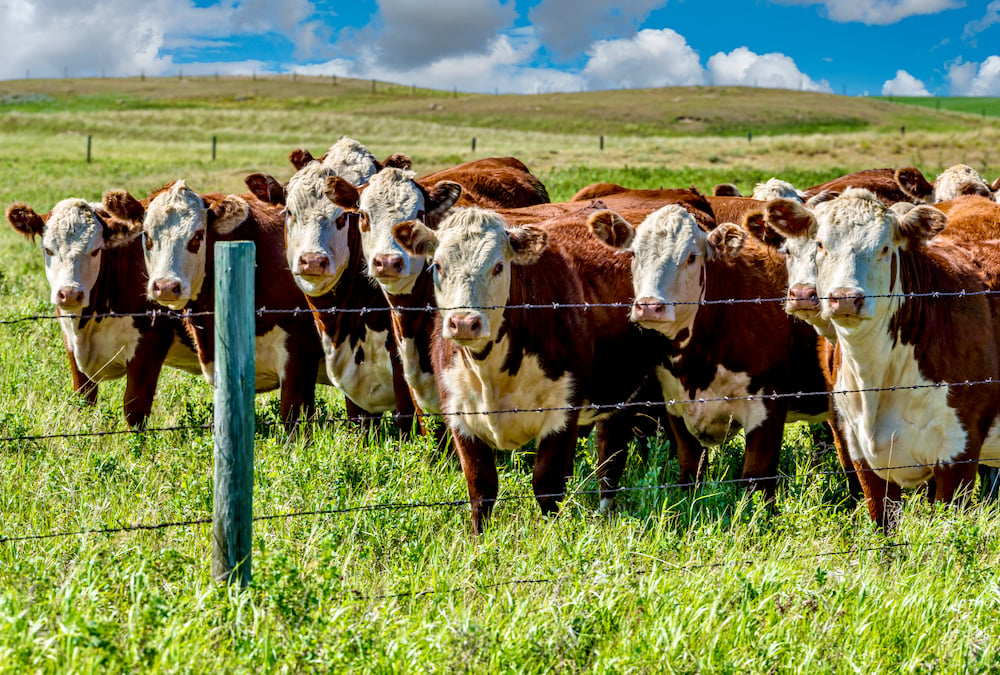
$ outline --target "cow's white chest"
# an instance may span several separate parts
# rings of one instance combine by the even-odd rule
[[[132,318],[105,318],[99,321],[89,320],[84,327],[80,328],[77,319],[65,318],[59,320],[67,342],[74,355],[78,367],[87,377],[96,382],[121,378],[125,375],[128,362],[134,357],[140,338],[140,334]]]
[[[165,358],[164,365],[191,373],[196,374],[201,373],[201,368],[198,357],[196,352],[182,341],[176,334]]]
[[[271,331],[255,338],[255,367],[256,371],[255,388],[257,392],[272,390],[278,388],[285,377],[289,354],[286,345],[288,334],[285,330],[279,327],[274,327]]]
[[[366,331],[364,339],[352,347],[348,340],[336,347],[327,334],[321,333],[326,365],[327,374],[331,382],[356,404],[368,412],[383,412],[395,409],[395,402],[390,355],[385,346],[388,335],[387,331]]]
[[[401,362],[403,366],[405,379],[414,396],[417,405],[424,413],[441,413],[441,408],[440,396],[433,373],[424,371],[420,364],[420,354],[415,339],[404,338],[399,344]]]
[[[525,354],[517,373],[512,374],[501,370],[508,350],[508,339],[494,345],[487,359],[480,361],[472,359],[460,349],[452,363],[441,375],[447,398],[445,413],[449,415],[448,422],[453,430],[466,437],[476,437],[498,449],[517,449],[534,438],[541,439],[564,428],[570,411],[566,410],[572,396],[573,382],[569,372],[554,381],[545,376],[537,355]]]
[[[892,346],[886,334],[885,340],[877,340],[880,344],[849,344],[841,337],[842,363],[837,376],[835,401],[852,459],[865,460],[882,478],[905,487],[917,485],[932,477],[932,469],[929,465],[952,460],[965,449],[966,434],[954,409],[947,405],[948,388],[934,386],[920,374],[913,346],[899,344]],[[896,386],[896,391],[870,389],[884,389]],[[902,389],[920,385],[918,389]]]
[[[754,431],[766,418],[766,409],[761,398],[747,398],[760,392],[750,392],[750,378],[747,373],[730,371],[719,364],[714,378],[707,388],[696,390],[692,397],[687,394],[678,379],[663,367],[657,367],[657,376],[666,401],[675,400],[681,402],[667,407],[670,413],[682,417],[689,431],[705,445],[717,445],[722,443],[740,427],[746,432]]]

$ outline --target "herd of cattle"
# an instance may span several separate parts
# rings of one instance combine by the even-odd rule
[[[965,164],[948,169],[931,184],[916,168],[866,170],[802,191],[777,178],[758,185],[751,198],[724,183],[708,197],[693,189],[636,190],[605,183],[584,187],[568,202],[550,203],[544,185],[514,157],[477,160],[418,178],[405,154],[378,161],[363,145],[344,137],[318,159],[302,148],[289,155],[296,172],[285,184],[267,174],[247,175],[248,194],[198,194],[180,179],[139,200],[123,190],[106,191],[100,204],[65,198],[41,216],[23,202],[10,205],[5,216],[18,233],[41,240],[52,303],[57,306],[75,390],[93,402],[99,381],[125,377],[124,414],[129,426],[145,425],[163,364],[213,378],[213,247],[218,241],[252,241],[256,246],[256,308],[256,354],[257,391],[280,389],[280,413],[290,427],[313,413],[317,382],[342,390],[350,418],[368,421],[390,411],[405,435],[429,415],[443,414],[466,476],[475,528],[481,531],[500,489],[493,451],[537,441],[532,487],[543,512],[554,512],[571,473],[578,434],[596,431],[602,510],[611,507],[631,440],[662,424],[677,451],[682,481],[696,481],[705,472],[706,446],[718,445],[741,428],[746,436],[743,478],[773,496],[784,424],[793,420],[828,421],[854,494],[863,495],[873,520],[890,527],[901,488],[927,483],[930,498],[948,502],[972,489],[979,463],[1000,467],[1000,295],[1000,178],[991,185]]]

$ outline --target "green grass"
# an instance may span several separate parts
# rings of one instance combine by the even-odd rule
[[[255,525],[252,587],[242,592],[216,585],[209,573],[211,533],[206,525],[0,543],[0,673],[44,672],[871,672],[995,672],[1000,666],[1000,589],[994,573],[1000,559],[993,508],[934,509],[916,492],[907,497],[899,530],[891,540],[877,533],[863,510],[850,505],[832,453],[818,454],[807,426],[787,428],[776,509],[770,509],[725,480],[740,476],[741,439],[712,454],[709,482],[695,491],[668,486],[679,476],[671,449],[659,441],[630,457],[617,511],[598,516],[593,441],[580,441],[570,495],[557,518],[542,518],[531,494],[529,453],[498,453],[502,500],[486,534],[472,537],[467,505],[360,509],[364,506],[463,500],[467,493],[458,463],[421,440],[401,444],[328,423],[316,429],[310,442],[287,442],[267,425],[276,420],[277,397],[268,393],[257,398],[254,512],[258,517],[319,510],[325,514],[260,520]],[[168,97],[166,82],[132,83],[152,91],[113,91],[113,81],[48,83],[79,91],[57,105],[39,101],[0,108],[0,201],[25,200],[42,211],[71,194],[96,199],[105,188],[125,187],[140,195],[178,176],[201,190],[242,190],[242,176],[261,169],[288,178],[287,151],[301,144],[318,153],[344,132],[367,142],[379,156],[405,149],[421,172],[489,154],[515,154],[533,166],[559,200],[592,181],[612,181],[635,187],[710,187],[733,181],[744,191],[775,174],[806,187],[863,167],[917,164],[927,173],[964,159],[992,178],[1000,169],[988,149],[996,146],[996,131],[857,132],[744,138],[607,135],[603,152],[589,133],[468,126],[474,119],[416,121],[384,112],[407,96],[447,102],[451,95],[400,88],[377,115],[323,108],[320,92],[301,105],[262,91],[237,102],[239,86],[222,79],[218,99],[187,100],[213,82],[184,82]],[[0,538],[199,519],[212,513],[212,437],[205,431],[0,442]],[[122,381],[102,385],[97,406],[85,406],[72,394],[57,325],[52,320],[0,325],[0,437],[121,430]],[[51,312],[39,250],[5,226],[0,231],[0,320]],[[211,390],[201,379],[171,370],[162,376],[150,426],[197,426],[212,420]],[[322,416],[343,416],[342,397],[321,387]],[[94,137],[94,160],[84,161],[87,134]],[[209,158],[212,135],[220,138],[218,159]],[[361,96],[368,83],[339,83]],[[479,139],[476,156],[468,152],[471,133]]]
[[[1000,99],[996,98],[976,97],[891,97],[872,97],[879,100],[885,100],[897,103],[939,110],[959,112],[977,116],[981,118],[990,117],[1000,117]]]

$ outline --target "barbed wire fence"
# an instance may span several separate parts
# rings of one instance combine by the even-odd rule
[[[976,386],[999,384],[994,378],[974,380],[813,392],[775,392],[711,398],[625,401],[615,403],[504,409],[484,412],[416,413],[415,417],[444,419],[451,416],[520,413],[606,411],[699,403],[725,403],[813,396]],[[612,489],[575,489],[556,494],[538,495],[499,495],[490,502],[495,503],[551,498],[569,499],[589,495],[629,493],[755,484],[764,481],[781,481],[858,474],[858,470],[840,469],[761,477],[664,483],[640,486],[622,486]],[[0,534],[0,545],[92,535],[113,535],[126,532],[151,531],[218,525],[216,516],[149,523],[122,524],[103,528],[85,528],[34,534]],[[474,504],[469,498],[436,501],[375,503],[342,507],[301,510],[248,517],[247,523],[381,511],[466,507]],[[554,584],[566,581],[567,577],[516,579],[487,584],[457,586],[453,588],[374,594],[349,589],[344,591],[345,596],[358,600],[377,600],[425,597],[429,595],[488,590],[506,586]],[[214,425],[208,423],[114,430],[64,433],[43,433],[0,437],[0,443],[5,443],[210,430]],[[144,317],[155,320],[161,317],[178,319],[216,315],[213,311],[197,312],[154,309],[137,313],[40,314],[0,319],[0,326],[12,326],[36,321]],[[408,307],[251,309],[251,315],[259,318],[271,314],[368,313],[373,312],[437,312],[442,308],[428,307]],[[511,309],[558,311],[564,309],[630,308],[633,303],[549,303],[494,306],[468,306],[449,308],[474,310]],[[886,541],[875,546],[851,548],[784,558],[790,560],[856,555],[868,551],[880,551],[911,546],[914,542]],[[941,299],[994,294],[999,291],[969,291],[870,295],[869,298]],[[786,297],[731,299],[665,303],[679,305],[700,305],[785,303]],[[672,571],[682,572],[750,564],[752,560],[729,560],[666,567]],[[869,468],[874,471],[940,467],[937,462]],[[310,419],[314,423],[342,423],[357,421],[347,416]],[[236,558],[223,576],[231,579],[234,571],[238,573],[242,559]],[[260,426],[278,428],[284,424],[264,422]],[[920,545],[943,545],[949,542],[924,542]],[[979,463],[973,459],[949,464]],[[640,577],[649,570],[638,570],[632,573]],[[242,580],[249,584],[249,570]]]

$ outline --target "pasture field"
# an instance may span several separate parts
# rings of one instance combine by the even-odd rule
[[[72,393],[56,322],[15,319],[52,313],[39,250],[5,226],[0,230],[0,608],[0,672],[865,672],[996,672],[1000,667],[1000,554],[995,507],[933,508],[916,492],[909,494],[895,535],[879,535],[863,508],[850,504],[836,458],[804,424],[787,426],[777,502],[773,509],[746,495],[740,483],[741,439],[713,453],[708,480],[695,490],[677,486],[677,464],[665,442],[647,441],[631,455],[615,512],[598,516],[593,441],[580,441],[569,495],[558,518],[542,518],[531,494],[529,450],[498,454],[502,498],[485,535],[470,535],[465,483],[457,463],[424,439],[399,443],[392,433],[367,438],[340,423],[344,401],[333,389],[320,388],[320,418],[309,441],[287,439],[275,428],[277,401],[273,394],[258,396],[254,515],[253,585],[244,592],[219,586],[209,576],[210,525],[185,523],[212,516],[212,451],[212,392],[200,378],[165,370],[149,426],[177,431],[35,439],[39,435],[122,431],[122,381],[103,384],[97,406],[83,405]],[[146,107],[119,104],[115,93],[59,80],[49,86],[77,86],[75,95],[21,90],[19,104],[0,104],[0,202],[25,201],[42,212],[69,195],[97,199],[106,188],[121,187],[142,195],[176,177],[200,191],[243,191],[242,176],[260,170],[288,179],[287,152],[302,144],[318,155],[342,134],[360,139],[379,156],[405,150],[420,173],[481,156],[512,154],[524,160],[546,183],[555,202],[598,179],[639,187],[710,187],[733,181],[744,190],[775,174],[805,187],[862,167],[916,165],[929,176],[956,162],[969,163],[991,180],[1000,174],[998,123],[928,111],[934,122],[899,133],[897,119],[863,131],[786,133],[757,136],[607,133],[603,152],[589,127],[527,129],[390,114],[396,103],[386,93],[381,115],[339,104],[258,98],[215,104],[182,96],[153,98]],[[171,525],[154,529],[25,538],[136,525]],[[399,97],[450,100],[452,95],[400,88]],[[40,82],[0,83],[0,98],[18,86],[41,88]],[[86,136],[93,137],[93,160],[85,162]],[[218,137],[218,159],[211,161],[211,136]]]

